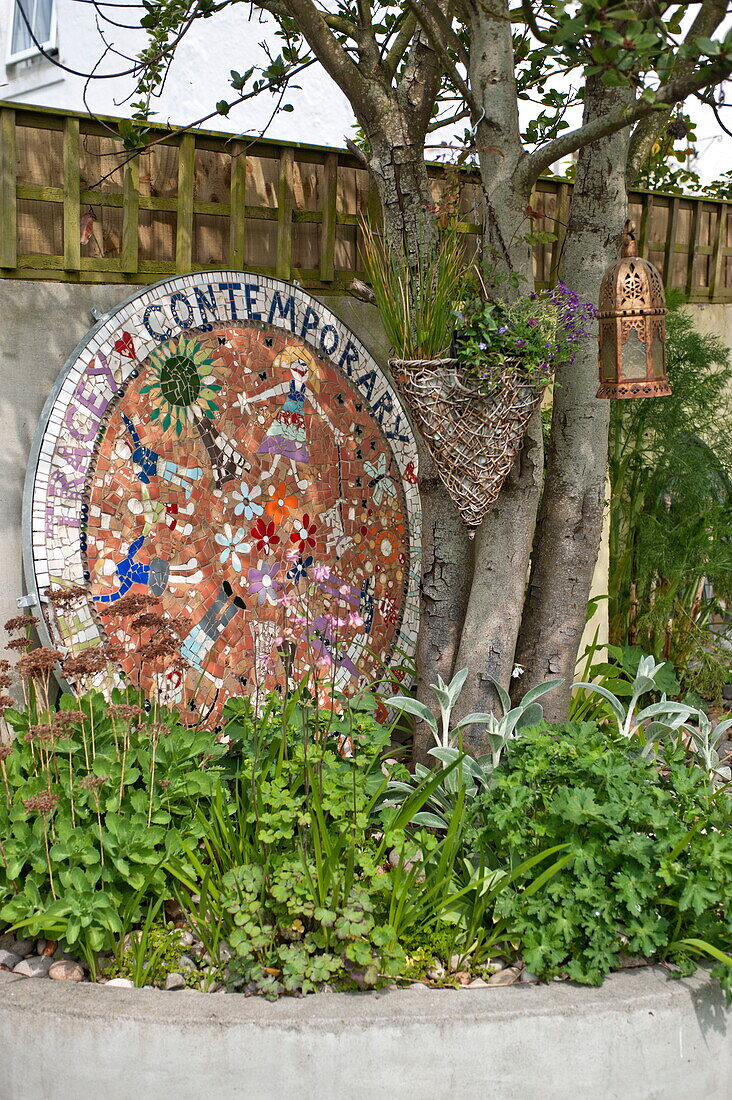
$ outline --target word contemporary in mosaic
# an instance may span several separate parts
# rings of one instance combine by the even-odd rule
[[[130,683],[183,708],[191,722],[215,723],[228,696],[274,689],[315,672],[324,693],[351,693],[366,684],[399,676],[416,643],[421,534],[415,444],[401,401],[377,363],[331,311],[296,287],[265,277],[221,271],[174,278],[143,291],[99,323],[65,367],[41,420],[26,502],[26,573],[34,578],[48,641],[74,656],[94,650],[106,658],[88,676],[100,686]],[[48,601],[48,588],[71,590],[75,598]],[[142,615],[128,595],[150,596]]]

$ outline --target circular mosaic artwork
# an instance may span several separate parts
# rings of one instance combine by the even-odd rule
[[[26,571],[35,581],[49,641],[74,657],[92,650],[115,655],[113,680],[129,681],[184,707],[191,721],[215,723],[227,696],[276,688],[314,670],[325,689],[352,692],[410,658],[416,642],[420,541],[415,445],[404,410],[386,377],[356,338],[324,306],[289,284],[241,273],[204,273],[166,281],[136,296],[95,328],[70,359],[43,414],[26,492]],[[48,588],[77,589],[74,600],[47,600]],[[147,596],[149,621],[134,608],[136,594]],[[109,666],[100,664],[98,683],[110,679]]]

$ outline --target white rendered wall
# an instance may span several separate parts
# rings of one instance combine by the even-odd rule
[[[266,56],[258,44],[266,38],[275,56],[283,43],[273,35],[272,23],[249,18],[249,5],[241,3],[193,26],[181,43],[165,90],[157,103],[155,121],[187,124],[210,112],[218,100],[232,98],[234,94],[227,80],[232,69],[242,73],[253,65],[267,65]],[[352,136],[353,115],[345,97],[322,69],[314,65],[295,80],[302,88],[292,90],[286,99],[296,109],[291,113],[280,113],[267,130],[267,137],[343,147],[345,136]],[[78,111],[84,109],[85,78],[68,74],[43,57],[7,64],[14,0],[0,0],[0,99]],[[68,67],[86,73],[94,67],[103,49],[94,23],[95,7],[86,0],[56,0],[58,60]],[[263,96],[236,107],[227,118],[217,114],[204,127],[227,132],[254,134],[266,127],[275,105],[271,96]],[[135,88],[132,77],[90,81],[85,104],[93,113],[120,116],[131,114],[125,98]],[[128,9],[113,6],[105,9],[109,16],[134,28],[130,30],[109,27],[104,31],[117,48],[134,57],[145,44],[145,35],[135,23],[144,10],[132,0]],[[118,72],[131,66],[126,60],[111,55],[99,68],[98,73]]]

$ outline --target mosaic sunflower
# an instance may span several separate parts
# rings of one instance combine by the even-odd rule
[[[177,436],[181,436],[185,422],[201,415],[212,420],[219,409],[214,397],[222,387],[217,384],[211,371],[215,364],[211,350],[193,338],[181,337],[175,346],[157,349],[150,354],[148,371],[152,380],[141,388],[140,393],[149,393],[155,405],[150,416],[151,421],[161,419],[163,431],[174,425]]]

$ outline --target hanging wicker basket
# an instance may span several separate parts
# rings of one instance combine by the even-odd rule
[[[408,402],[434,461],[439,476],[449,493],[466,525],[474,529],[479,525],[496,499],[518,453],[531,416],[540,401],[542,389],[528,384],[521,375],[518,360],[515,369],[507,371],[498,384],[486,391],[481,388],[481,383],[453,358],[432,360],[413,360],[391,359],[389,363],[399,386]]]

